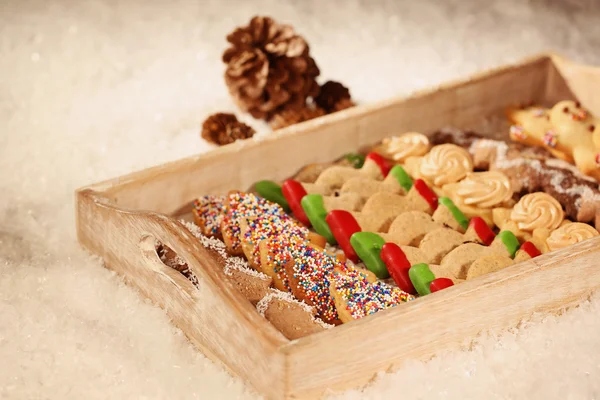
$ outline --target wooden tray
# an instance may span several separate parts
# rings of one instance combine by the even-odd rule
[[[426,359],[443,350],[458,346],[484,330],[511,327],[534,312],[556,310],[584,299],[600,286],[600,237],[510,267],[339,327],[291,342],[256,312],[255,308],[230,284],[208,253],[174,217],[197,196],[204,194],[223,194],[232,189],[246,189],[260,179],[283,180],[308,163],[329,161],[388,136],[409,131],[428,133],[446,126],[465,128],[481,127],[482,117],[499,117],[510,102],[551,104],[564,99],[575,99],[600,116],[600,69],[576,64],[549,53],[410,96],[353,108],[285,129],[261,141],[249,140],[232,144],[202,155],[184,159],[77,190],[77,232],[81,246],[103,258],[107,267],[120,273],[126,281],[166,310],[172,320],[202,352],[269,398],[316,398],[328,389],[342,390],[367,384],[377,372],[397,369],[406,358]],[[156,255],[154,244],[155,238],[167,245],[185,260],[200,282],[198,289],[178,272],[165,266]]]

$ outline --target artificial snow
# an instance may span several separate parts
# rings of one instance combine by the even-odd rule
[[[356,101],[366,103],[413,91],[552,48],[575,60],[600,64],[600,4],[592,0],[480,2],[476,0],[422,1],[297,0],[216,1],[83,1],[1,0],[0,11],[0,399],[211,399],[256,398],[239,382],[195,350],[158,307],[152,305],[76,244],[73,193],[77,187],[212,149],[199,137],[200,124],[210,112],[235,110],[225,88],[220,54],[226,47],[224,35],[256,14],[266,14],[293,25],[307,38],[324,79],[336,79],[348,85]],[[394,374],[382,375],[364,393],[348,392],[340,398],[483,399],[592,399],[600,394],[600,299],[594,298],[590,303],[563,316],[536,323],[500,337],[485,336],[473,350],[446,353],[428,363],[411,362]],[[269,134],[265,125],[239,115],[259,131],[259,138]]]

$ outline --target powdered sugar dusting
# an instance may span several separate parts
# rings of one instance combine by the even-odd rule
[[[239,257],[231,257],[226,260],[226,264],[223,271],[226,275],[231,276],[232,274],[232,270],[237,270],[243,272],[248,275],[249,275],[265,280],[271,279],[265,274],[261,272],[255,270],[249,267],[249,265],[247,261]]]
[[[464,145],[466,139],[464,135],[464,131],[460,130],[455,127],[451,126],[450,127],[446,127],[440,130],[443,132],[443,133],[450,136],[452,142],[457,144],[458,145]]]
[[[576,176],[583,179],[587,180],[591,182],[597,183],[597,181],[593,178],[584,174],[572,164],[560,159],[556,158],[554,159],[549,159],[545,161],[547,165],[552,167],[566,169],[572,172]]]
[[[542,176],[550,176],[550,183],[555,191],[559,193],[577,197],[575,200],[575,206],[578,210],[584,201],[600,201],[600,193],[595,192],[589,187],[585,185],[574,185],[565,189],[562,184],[568,176],[560,170],[544,168],[542,164],[539,160],[522,158],[519,157],[512,159],[507,158],[508,145],[504,142],[486,139],[477,139],[470,145],[469,152],[473,155],[478,149],[487,148],[496,148],[495,168],[505,169],[517,167],[525,165],[533,169]],[[556,159],[549,159],[544,162],[549,166],[556,168],[562,168],[571,171],[578,177],[595,182],[594,180],[581,174],[574,166],[562,160]]]
[[[199,227],[193,223],[182,220],[180,222],[185,225],[188,230],[198,239],[200,240],[201,244],[205,247],[215,251],[225,260],[225,265],[223,270],[226,275],[231,276],[232,274],[232,270],[237,270],[258,278],[265,280],[271,279],[267,275],[263,273],[250,268],[248,262],[242,258],[229,256],[226,250],[225,244],[220,240],[216,238],[211,238],[203,235]]]
[[[329,324],[325,322],[319,318],[315,317],[314,320],[317,324],[326,329],[331,329],[335,327],[335,325]]]
[[[272,289],[257,303],[256,308],[260,315],[265,316],[265,313],[268,308],[270,304],[274,299],[278,299],[282,301],[299,305],[308,313],[313,314],[315,313],[315,309],[302,301],[300,301],[295,298],[289,293],[281,291],[277,289]],[[319,320],[317,317],[315,320]]]

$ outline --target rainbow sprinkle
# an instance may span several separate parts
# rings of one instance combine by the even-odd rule
[[[527,134],[524,131],[523,127],[516,125],[512,125],[510,128],[510,134],[518,139],[519,139],[523,140],[527,138]]]
[[[550,130],[544,134],[544,135],[542,139],[543,143],[548,146],[552,148],[556,147],[558,140],[556,135],[554,131]]]
[[[282,282],[285,288],[290,291],[290,286],[285,267],[286,264],[292,261],[292,254],[290,250],[296,243],[298,239],[281,235],[268,239],[267,246],[267,259],[269,264],[271,264],[275,273]]]
[[[294,277],[303,291],[308,301],[316,308],[318,313],[321,318],[327,321],[333,321],[338,319],[338,316],[334,301],[330,293],[330,279],[336,268],[346,271],[347,267],[345,263],[341,263],[335,256],[314,248],[305,242],[299,243],[291,248],[291,253],[294,260]]]
[[[329,290],[329,279],[335,269],[347,270],[346,264],[342,263],[334,256],[312,246],[305,240],[279,236],[269,241],[269,261],[273,263],[275,271],[289,287],[289,281],[284,269],[286,263],[293,261],[293,277],[304,296],[307,303],[315,307],[319,316],[326,321],[334,321],[338,319],[337,311]]]
[[[393,307],[401,303],[413,300],[414,297],[398,288],[389,285],[383,282],[379,282],[371,283],[367,280],[365,275],[356,270],[351,270],[346,274],[334,273],[333,280],[336,291],[346,305],[347,310],[354,319],[359,319],[382,310]]]
[[[227,213],[222,225],[223,235],[227,235],[231,240],[231,246],[233,251],[237,251],[241,248],[240,231],[240,222],[244,219],[252,217],[267,216],[271,215],[283,218],[289,218],[281,207],[277,204],[264,199],[250,193],[245,193],[237,192],[229,194],[228,199],[228,206]]]
[[[197,199],[193,202],[193,211],[197,218],[201,223],[203,230],[203,234],[211,237],[218,236],[220,232],[220,226],[224,216],[225,211],[225,196],[214,196],[206,195],[208,196],[203,196]]]
[[[588,114],[586,110],[580,109],[581,110],[577,110],[577,112],[571,114],[572,119],[576,121],[581,121],[585,120],[588,116]]]
[[[244,234],[244,240],[248,243],[254,246],[253,256],[255,264],[260,265],[260,249],[258,245],[262,240],[277,238],[283,236],[292,239],[304,240],[308,235],[308,229],[298,223],[287,215],[282,216],[271,214],[260,216],[248,221],[248,229]]]

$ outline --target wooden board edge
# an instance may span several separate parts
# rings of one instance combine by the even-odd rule
[[[361,387],[369,383],[377,372],[395,370],[401,365],[405,358],[427,360],[443,351],[459,347],[467,339],[475,339],[481,332],[511,327],[536,312],[550,312],[579,303],[600,287],[600,274],[594,273],[594,261],[600,257],[600,237],[598,237],[482,277],[445,290],[396,308],[384,311],[358,321],[290,343],[283,349],[288,357],[289,378],[291,386],[287,393],[288,398],[319,398],[327,387],[339,390]],[[347,373],[339,366],[352,365],[361,359],[360,372]],[[456,331],[444,332],[444,323],[459,327]],[[469,310],[469,318],[460,317],[463,310]],[[343,378],[323,381],[324,376]],[[312,360],[310,369],[302,367]],[[383,342],[393,347],[384,348]],[[418,331],[416,337],[411,331]]]
[[[232,375],[241,377],[252,388],[273,398],[281,398],[284,392],[285,368],[285,356],[281,349],[290,342],[266,320],[257,313],[255,308],[223,277],[218,275],[219,270],[206,265],[201,259],[206,250],[184,230],[180,223],[157,213],[121,210],[97,193],[87,190],[77,190],[77,231],[78,241],[86,250],[103,258],[106,266],[120,274],[128,285],[133,286],[163,309],[194,345],[210,359],[223,367]],[[136,236],[143,238],[149,235],[159,239],[177,252],[186,262],[201,284],[200,291],[211,294],[201,298],[188,295],[196,289],[188,280],[172,274],[173,271],[160,271],[156,274],[147,273],[140,265],[149,262],[142,255],[142,249],[131,248],[138,244]],[[211,318],[215,323],[210,326],[198,322],[194,310],[217,303],[222,310],[218,318]],[[223,357],[217,353],[226,346],[232,346],[238,349],[248,349],[255,356]],[[252,370],[259,365],[270,374],[259,379],[252,378]],[[120,230],[124,236],[118,238],[118,247],[106,236]],[[175,307],[185,308],[190,319],[172,314]],[[236,341],[242,330],[246,332],[245,339],[251,338],[250,342],[240,343]],[[235,320],[235,325],[242,328],[232,331],[222,325]],[[86,229],[85,225],[94,224],[96,220],[103,223],[96,229]],[[210,340],[212,344],[203,342],[199,337],[220,336]],[[116,222],[122,229],[109,228]],[[228,344],[224,341],[228,336],[231,340]],[[165,290],[171,294],[161,296]],[[142,282],[152,287],[144,288]],[[107,232],[102,231],[108,225]]]
[[[190,257],[195,253],[188,249],[193,249],[198,258],[210,259],[208,251],[190,234],[186,233],[187,229],[180,222],[161,214],[148,211],[138,211],[122,209],[105,200],[96,193],[87,190],[79,192],[81,196],[91,200],[100,207],[122,215],[127,215],[133,218],[153,220],[157,224],[165,226],[170,234],[167,238],[171,245],[180,249],[186,249],[181,256],[193,261],[197,257]],[[286,345],[290,342],[266,320],[257,313],[254,306],[243,297],[235,287],[228,282],[220,267],[215,265],[199,266],[199,263],[190,262],[189,267],[195,275],[206,277],[212,285],[216,287],[230,299],[232,303],[239,304],[243,307],[242,312],[239,316],[244,318],[256,325],[258,330],[268,338],[277,347]],[[177,242],[185,243],[183,245]]]

